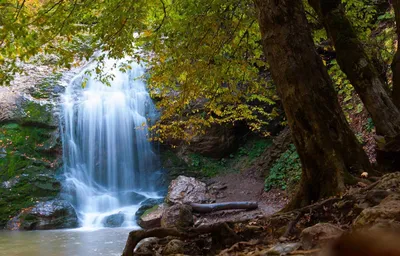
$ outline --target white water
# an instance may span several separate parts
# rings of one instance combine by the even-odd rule
[[[144,82],[140,78],[144,73],[144,68],[135,63],[131,63],[132,69],[125,73],[119,71],[118,67],[123,61],[107,60],[103,71],[114,76],[110,86],[105,85],[94,78],[86,75],[84,70],[72,80],[63,96],[62,110],[63,122],[63,145],[65,184],[71,200],[77,211],[82,227],[88,229],[104,227],[104,222],[108,216],[119,213],[124,215],[122,226],[135,226],[134,215],[142,202],[148,198],[159,198],[154,187],[154,179],[157,167],[157,157],[149,140],[148,126],[150,121],[155,118],[156,112]],[[82,89],[82,82],[87,79],[86,87]],[[88,69],[94,68],[92,64]]]

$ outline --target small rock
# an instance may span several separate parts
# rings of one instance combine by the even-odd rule
[[[362,182],[358,182],[357,185],[359,187],[364,188],[368,186],[368,185]]]
[[[175,239],[174,239],[169,242],[168,243],[165,247],[163,251],[163,255],[170,255],[183,254],[184,252],[184,245],[185,245],[183,241]]]
[[[165,206],[166,205],[162,204],[153,207],[145,211],[142,216],[141,215],[137,222],[139,226],[145,229],[155,228],[161,226],[161,220]]]
[[[181,204],[177,204],[165,209],[162,215],[161,222],[161,227],[166,228],[184,228],[189,227],[193,225],[193,217],[192,210],[190,206]]]
[[[122,223],[123,223],[125,218],[124,214],[120,212],[120,213],[109,215],[111,216],[106,217],[103,221],[104,228],[105,227],[121,227]]]
[[[142,240],[139,242],[134,250],[136,254],[141,255],[154,255],[154,248],[157,246],[160,239],[155,237],[149,237],[151,238],[146,238]]]
[[[169,187],[167,196],[166,197],[166,202],[170,204],[198,203],[202,203],[207,201],[208,199],[207,193],[206,184],[195,179],[195,178],[183,176],[179,176],[174,180],[172,181]]]
[[[343,231],[342,229],[336,226],[329,223],[319,223],[315,225],[304,229],[301,233],[301,241],[303,249],[308,250],[324,244],[329,241],[338,237],[342,235]]]
[[[289,239],[288,238],[284,237],[280,237],[279,240],[281,242],[285,242]]]
[[[159,205],[163,203],[163,198],[149,198],[140,203],[140,207],[136,213],[135,212],[135,216],[136,220],[140,220],[138,219],[143,215],[146,210],[150,209],[157,205]]]
[[[301,243],[287,243],[285,244],[278,244],[273,247],[267,251],[267,255],[286,255],[298,249],[301,245]]]

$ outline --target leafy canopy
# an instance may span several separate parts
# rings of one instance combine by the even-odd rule
[[[55,67],[70,67],[94,57],[100,63],[94,71],[101,77],[102,65],[106,55],[112,58],[122,58],[126,56],[132,56],[147,65],[149,71],[146,77],[152,97],[157,99],[157,106],[162,110],[162,116],[154,128],[160,139],[171,138],[183,138],[188,140],[213,124],[243,122],[254,130],[264,132],[263,127],[272,119],[279,115],[274,102],[278,100],[273,83],[269,79],[266,61],[262,53],[259,30],[253,1],[247,0],[101,0],[97,1],[89,0],[2,0],[0,4],[0,81],[4,84],[9,84],[14,73],[19,72],[18,60],[29,61],[38,53],[58,55]],[[376,15],[371,1],[345,0],[347,13],[363,39],[368,38],[374,26],[370,25]],[[326,40],[326,35],[311,9],[307,7],[308,18],[314,30],[314,36],[317,43]],[[340,81],[346,80],[340,75]]]

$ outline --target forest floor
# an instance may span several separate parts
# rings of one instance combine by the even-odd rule
[[[258,209],[249,211],[237,210],[231,210],[219,211],[207,214],[202,214],[197,221],[198,224],[210,224],[218,222],[227,222],[241,220],[248,220],[256,218],[256,217],[272,215],[280,210],[287,204],[289,199],[286,192],[278,189],[273,189],[267,192],[264,189],[264,178],[255,171],[256,170],[251,168],[241,172],[226,174],[211,178],[206,182],[212,191],[212,195],[215,199],[216,203],[226,202],[249,201],[256,201],[258,204]]]

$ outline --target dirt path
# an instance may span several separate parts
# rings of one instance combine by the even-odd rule
[[[257,201],[259,205],[259,209],[250,211],[238,210],[220,211],[203,215],[197,220],[198,224],[205,223],[211,223],[238,220],[245,220],[252,219],[257,217],[270,215],[278,211],[284,207],[288,201],[286,193],[280,190],[272,190],[268,192],[264,192],[264,181],[254,170],[250,169],[243,172],[226,174],[209,179],[206,183],[209,185],[209,189],[214,197],[216,202],[243,201]]]

